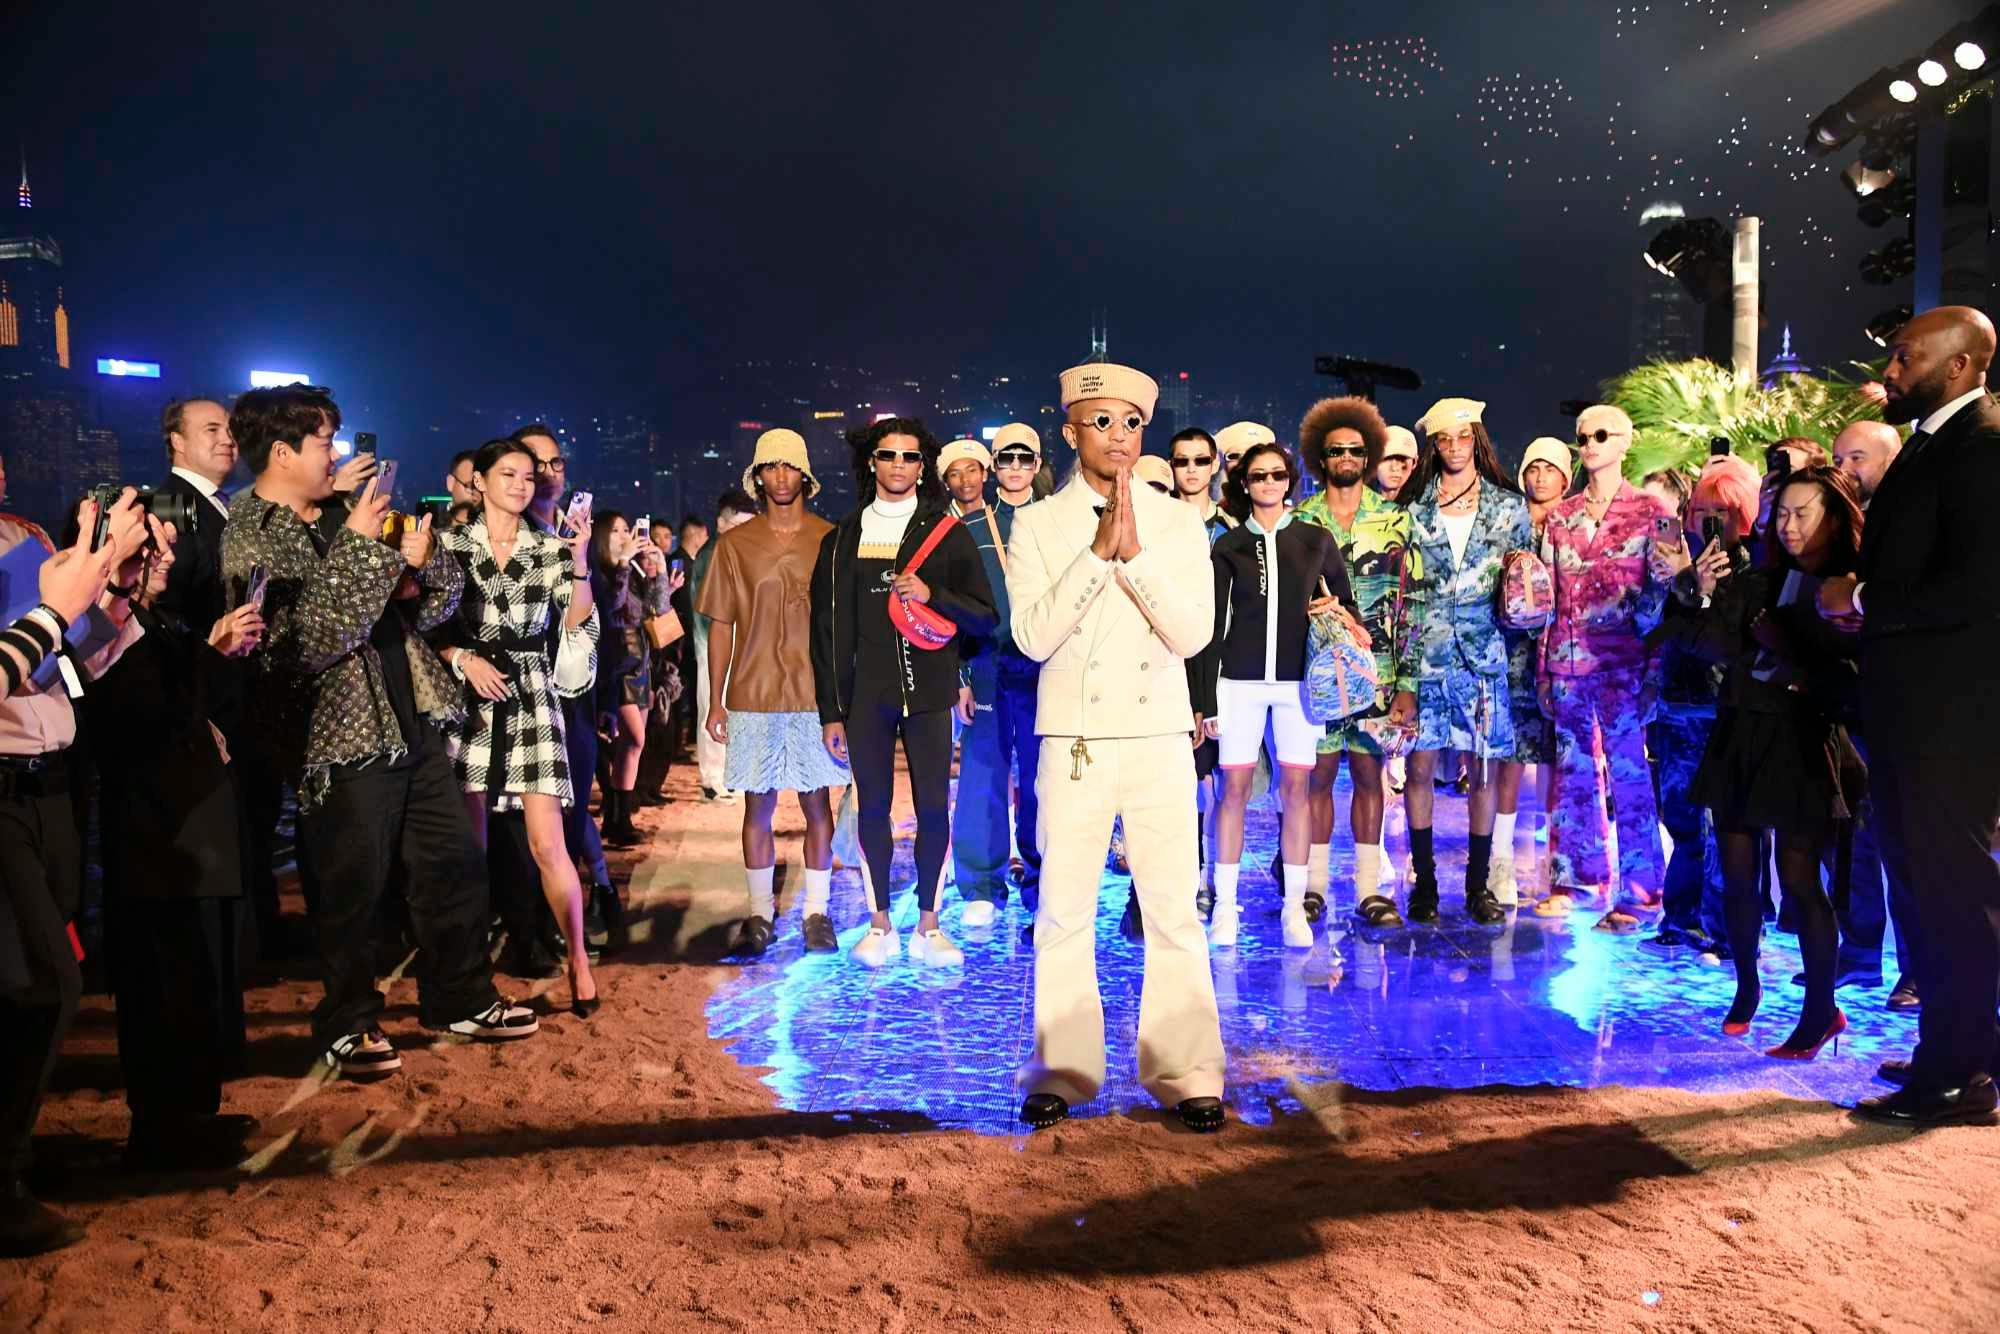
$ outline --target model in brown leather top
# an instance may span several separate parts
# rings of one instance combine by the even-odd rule
[[[793,532],[776,531],[767,515],[761,515],[718,537],[697,610],[713,621],[732,624],[734,643],[724,701],[729,711],[774,712],[816,711],[810,653],[810,584],[820,542],[833,525],[819,516],[805,511]]]

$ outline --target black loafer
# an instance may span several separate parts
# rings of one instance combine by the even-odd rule
[[[1881,1123],[1914,1127],[1925,1127],[1958,1123],[1994,1123],[2000,1099],[1991,1076],[1979,1075],[1958,1089],[1922,1089],[1906,1086],[1886,1095],[1862,1099],[1854,1108],[1856,1115]]]
[[[1910,1060],[1898,1058],[1890,1058],[1880,1064],[1876,1072],[1876,1078],[1886,1083],[1901,1087],[1907,1084],[1910,1074],[1912,1064]]]
[[[1037,1130],[1052,1127],[1069,1118],[1069,1103],[1058,1095],[1044,1093],[1030,1094],[1024,1101],[1020,1114],[1023,1122]]]
[[[1888,997],[1885,1003],[1889,1010],[1902,1012],[1915,1012],[1921,1010],[1922,1002],[1916,987],[1906,979],[1899,981]]]
[[[1224,1126],[1226,1118],[1222,1099],[1215,1097],[1194,1097],[1179,1101],[1175,1110],[1180,1119],[1188,1129],[1197,1133],[1214,1133]]]

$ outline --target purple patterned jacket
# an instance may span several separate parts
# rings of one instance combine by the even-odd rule
[[[1549,513],[1543,549],[1555,586],[1555,613],[1541,640],[1540,679],[1577,678],[1613,672],[1644,673],[1650,682],[1659,669],[1642,638],[1661,616],[1668,587],[1650,576],[1648,557],[1656,523],[1673,518],[1663,502],[1623,481],[1601,521],[1592,526],[1582,492],[1563,500]]]

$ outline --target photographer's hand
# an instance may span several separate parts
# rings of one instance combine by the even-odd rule
[[[123,566],[142,548],[151,534],[147,521],[149,517],[137,502],[135,490],[127,486],[108,511],[108,526],[105,546],[111,550],[113,567]]]
[[[333,486],[334,491],[339,494],[350,494],[376,478],[379,468],[377,457],[373,452],[352,456],[335,471]]]
[[[380,541],[384,517],[390,505],[391,497],[386,494],[378,494],[376,481],[371,477],[355,500],[344,526],[373,541]]]
[[[245,604],[226,614],[216,622],[208,638],[208,643],[225,657],[236,658],[245,656],[256,647],[264,631],[264,621],[259,607],[253,604]]]
[[[110,577],[113,553],[109,548],[94,552],[88,548],[95,529],[97,506],[93,500],[85,500],[78,510],[79,534],[76,543],[57,552],[41,564],[38,575],[40,599],[67,622],[81,617],[102,593]]]

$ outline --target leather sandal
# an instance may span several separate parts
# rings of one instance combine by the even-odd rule
[[[1371,929],[1388,930],[1402,927],[1405,923],[1393,900],[1384,895],[1374,894],[1360,900],[1355,909],[1355,915],[1362,925]]]
[[[1069,1118],[1069,1106],[1066,1100],[1057,1095],[1045,1093],[1030,1094],[1024,1101],[1021,1111],[1021,1120],[1035,1130],[1054,1126]]]

